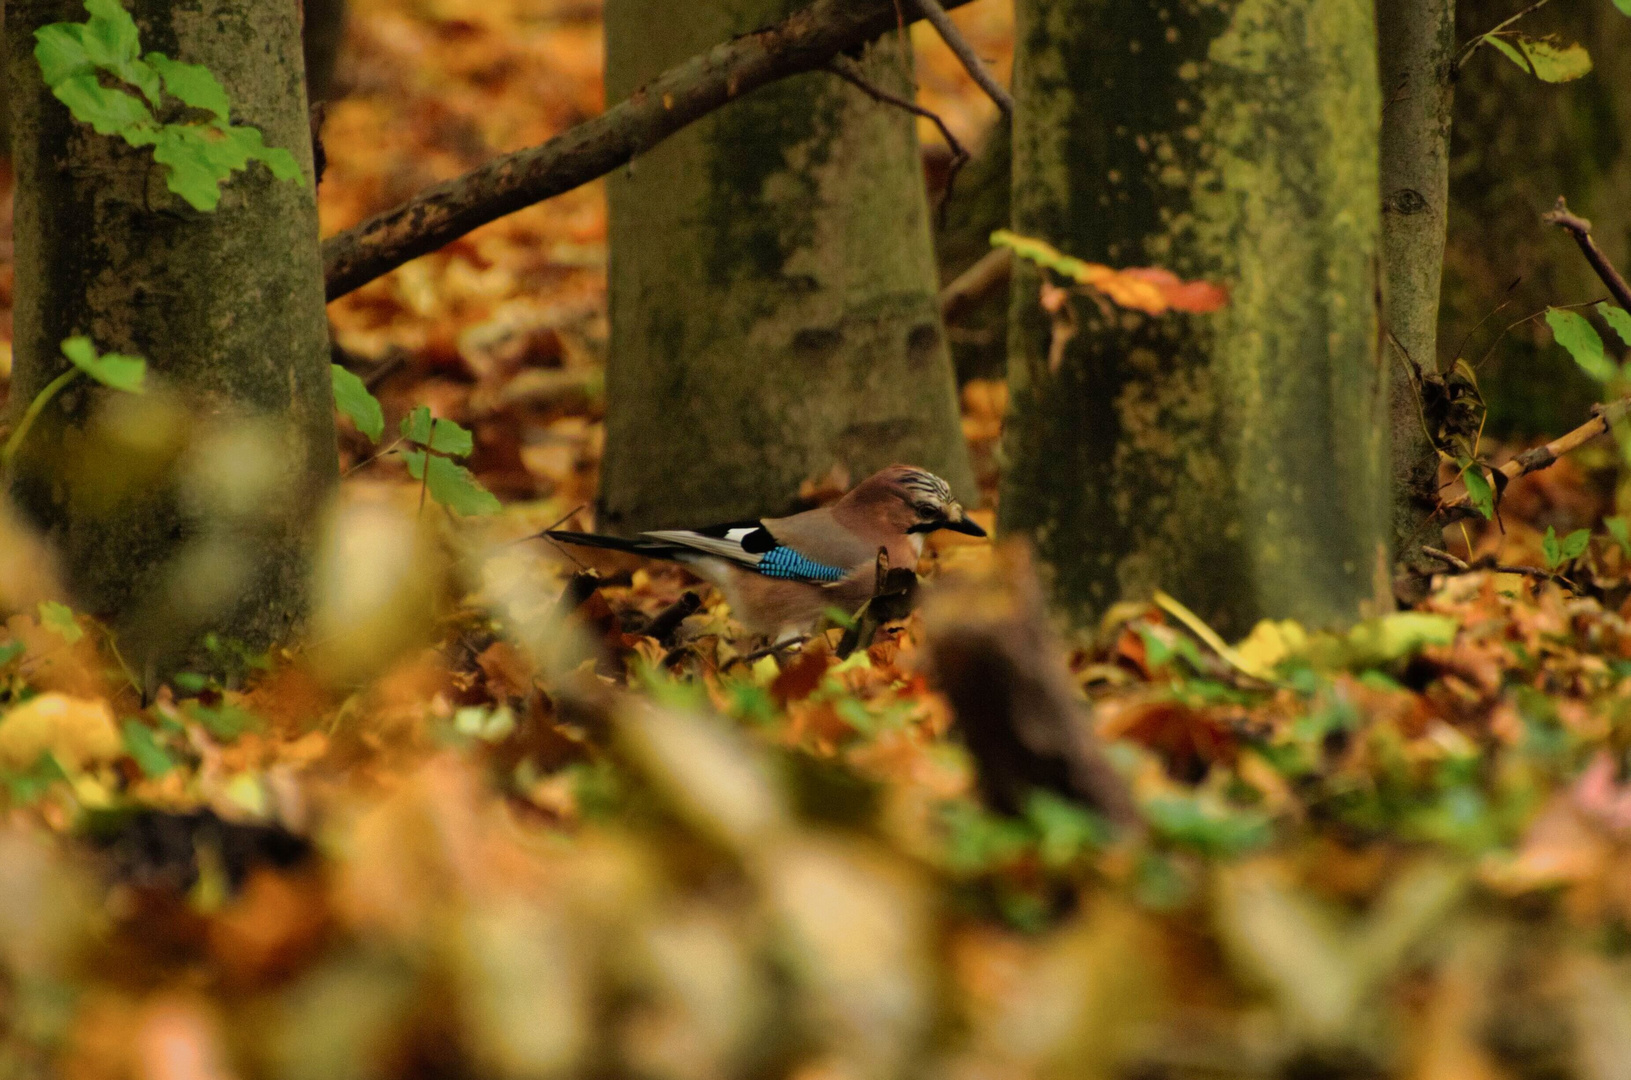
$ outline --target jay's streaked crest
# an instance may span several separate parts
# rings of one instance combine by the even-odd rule
[[[540,534],[558,542],[617,550],[682,563],[723,589],[735,615],[752,631],[780,639],[809,631],[829,606],[854,612],[873,592],[877,551],[886,548],[891,567],[916,568],[925,534],[943,528],[982,538],[986,532],[967,515],[944,480],[922,469],[896,464],[866,479],[833,504],[787,517],[729,523],[690,530],[656,530],[628,538],[559,530]]]

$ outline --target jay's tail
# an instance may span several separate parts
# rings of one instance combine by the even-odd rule
[[[699,553],[692,547],[647,537],[618,537],[606,535],[562,530],[547,530],[537,535],[561,543],[600,548],[630,553],[650,558],[683,561],[684,555],[695,559]]]

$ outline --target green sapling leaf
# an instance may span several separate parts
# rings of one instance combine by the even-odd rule
[[[401,436],[408,441],[422,446],[428,444],[430,440],[433,423],[429,407],[421,405],[404,417],[399,428]]]
[[[230,104],[226,91],[206,66],[173,60],[161,53],[150,51],[145,60],[162,79],[165,91],[188,106],[211,112],[224,124],[229,120]]]
[[[1485,39],[1522,69],[1547,82],[1560,83],[1580,78],[1592,71],[1592,62],[1588,51],[1579,43],[1566,42],[1554,35],[1540,38],[1520,33],[1509,32],[1499,36],[1490,36]]]
[[[1597,312],[1609,325],[1626,345],[1631,346],[1631,314],[1624,309],[1601,301],[1596,306]],[[1631,4],[1631,0],[1626,1]]]
[[[95,67],[84,47],[83,40],[84,27],[79,24],[60,23],[47,25],[35,31],[36,44],[34,53],[46,85],[54,90],[60,83],[76,75],[94,74]]]
[[[1554,335],[1555,340],[1567,350],[1580,368],[1598,382],[1605,383],[1618,376],[1618,366],[1606,356],[1601,338],[1586,318],[1575,312],[1557,308],[1547,308],[1546,320]]]
[[[363,380],[340,365],[331,365],[331,381],[336,407],[354,423],[356,428],[376,444],[382,436],[384,428],[384,416],[380,403],[368,390]]]
[[[1604,524],[1611,536],[1619,546],[1627,557],[1631,557],[1631,528],[1623,515],[1604,518]]]
[[[1469,503],[1488,520],[1493,520],[1495,511],[1494,491],[1490,483],[1483,473],[1481,466],[1469,460],[1463,460],[1460,476],[1466,488]]]
[[[86,72],[71,76],[53,87],[53,96],[67,106],[76,119],[91,126],[98,134],[124,136],[132,146],[147,145],[151,140],[151,133],[156,124],[153,115],[139,99],[121,90],[101,86],[94,72]]]
[[[72,610],[67,605],[53,601],[41,601],[38,605],[38,609],[41,625],[60,636],[69,643],[75,643],[83,637],[83,630],[76,621]]]
[[[126,719],[122,725],[122,740],[127,754],[148,778],[159,778],[171,770],[176,763],[167,751],[158,744],[151,729],[136,719]]]
[[[77,336],[64,340],[61,345],[62,354],[77,368],[96,381],[113,389],[139,394],[145,391],[146,362],[142,358],[114,353],[98,354],[88,338]]]
[[[1591,536],[1590,529],[1580,529],[1572,532],[1563,538],[1560,543],[1560,553],[1564,562],[1578,558],[1588,547]]]
[[[497,498],[484,488],[467,469],[448,458],[417,449],[404,455],[411,476],[417,480],[424,480],[430,496],[440,504],[462,515],[475,516],[497,513],[502,507]]]

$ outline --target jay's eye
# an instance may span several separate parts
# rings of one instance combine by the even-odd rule
[[[914,503],[912,506],[913,511],[921,518],[927,520],[937,519],[940,515],[940,512],[937,507],[927,503]]]

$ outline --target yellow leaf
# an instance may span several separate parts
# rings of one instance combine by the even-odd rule
[[[58,693],[46,693],[38,696],[0,717],[0,765],[18,769],[31,768],[45,752],[50,751],[65,768],[78,769],[90,764],[111,761],[121,756],[124,751],[111,709],[104,700],[77,698]]]

